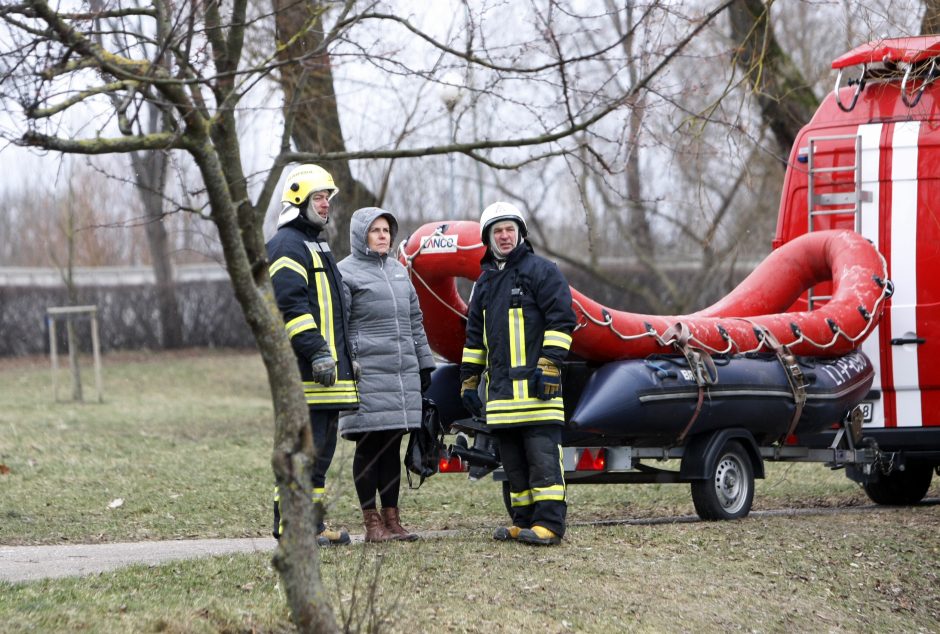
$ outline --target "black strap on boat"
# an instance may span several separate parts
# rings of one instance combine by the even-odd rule
[[[701,411],[705,395],[706,387],[717,382],[718,375],[714,362],[710,355],[704,350],[696,348],[690,345],[691,333],[682,322],[677,322],[665,331],[662,336],[662,340],[669,341],[684,356],[695,379],[698,387],[698,395],[695,410],[676,440],[676,445],[680,445],[684,441]]]
[[[767,328],[763,328],[759,331],[761,337],[772,349],[783,367],[790,388],[793,394],[795,406],[794,414],[786,432],[779,441],[780,445],[785,444],[787,439],[796,429],[806,402],[806,378],[799,365],[797,358],[786,345],[780,343],[774,335]]]

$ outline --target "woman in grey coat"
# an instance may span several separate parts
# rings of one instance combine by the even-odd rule
[[[430,376],[435,364],[427,341],[417,296],[405,267],[389,253],[398,230],[397,220],[391,212],[373,206],[354,211],[350,224],[350,255],[339,263],[349,307],[350,343],[361,370],[358,386],[360,403],[358,411],[348,413],[340,419],[339,432],[345,438],[356,442],[353,464],[353,475],[366,530],[365,541],[412,540],[418,536],[408,532],[400,524],[398,504],[401,475],[400,447],[404,433],[421,425],[422,393],[430,384]],[[376,492],[382,505],[381,514],[376,507]]]

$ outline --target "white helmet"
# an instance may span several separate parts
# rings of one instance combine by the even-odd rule
[[[313,164],[304,164],[295,168],[288,174],[282,196],[282,202],[300,206],[312,193],[319,191],[329,191],[330,200],[339,191],[331,175],[323,168]]]
[[[483,211],[480,218],[481,232],[481,241],[486,245],[488,240],[487,235],[488,231],[495,223],[506,220],[512,220],[516,222],[519,227],[520,234],[523,239],[527,236],[527,227],[524,219],[519,209],[510,203],[501,201],[487,206]]]

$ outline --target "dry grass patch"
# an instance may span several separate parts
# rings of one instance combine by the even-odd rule
[[[489,479],[474,483],[459,475],[434,475],[418,491],[402,490],[403,522],[415,530],[459,529],[458,536],[403,544],[358,546],[322,551],[323,573],[337,617],[359,631],[412,632],[503,632],[880,631],[937,632],[940,621],[939,534],[940,504],[903,509],[872,509],[858,485],[820,465],[767,463],[767,479],[757,483],[755,509],[830,507],[833,512],[760,516],[736,522],[638,523],[646,518],[693,515],[688,485],[580,485],[569,488],[571,528],[562,547],[541,550],[491,540],[492,528],[505,522],[499,484]],[[265,373],[254,353],[219,351],[177,354],[105,356],[105,403],[50,403],[48,368],[39,362],[0,362],[0,462],[11,470],[0,478],[0,545],[200,537],[266,536],[270,528],[272,418]],[[0,623],[4,632],[49,631],[142,632],[291,632],[285,602],[266,553],[185,561],[152,568],[140,566],[79,579],[0,585]],[[352,443],[341,441],[328,481],[331,522],[362,533],[351,477]],[[380,579],[376,601],[367,600],[376,569]],[[929,497],[940,498],[940,478],[935,478]],[[116,497],[125,500],[120,508],[107,508]]]

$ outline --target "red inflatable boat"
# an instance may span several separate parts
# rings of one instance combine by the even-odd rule
[[[877,323],[891,288],[883,257],[869,241],[851,230],[828,230],[803,235],[775,250],[733,291],[714,305],[690,315],[662,316],[629,313],[603,306],[572,288],[573,306],[579,323],[573,335],[572,352],[586,360],[600,363],[692,348],[712,354],[734,354],[754,352],[775,352],[782,344],[797,356],[835,357],[857,348]],[[424,323],[432,349],[447,359],[459,364],[464,341],[466,304],[458,292],[457,278],[476,279],[480,274],[480,261],[484,253],[479,224],[472,221],[425,223],[400,247],[399,258],[408,267],[424,313]],[[812,311],[788,312],[797,300],[811,287],[831,282],[831,296]]]

